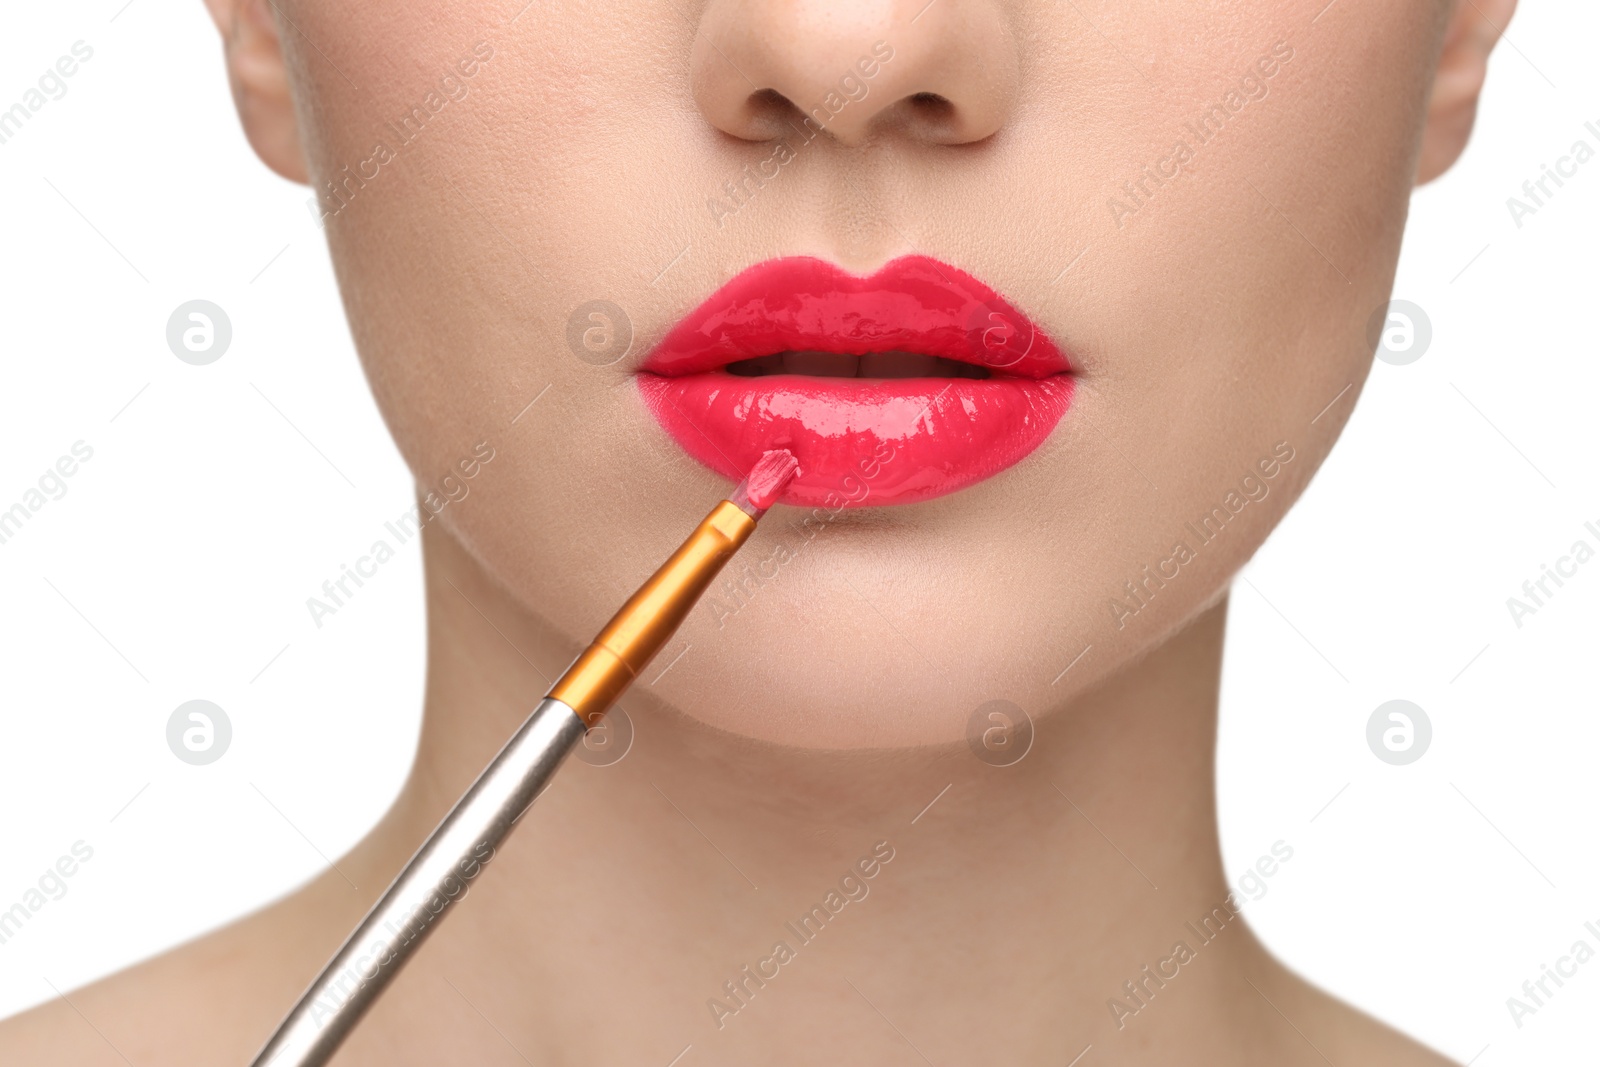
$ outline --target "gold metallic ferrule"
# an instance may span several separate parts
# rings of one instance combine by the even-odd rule
[[[655,574],[633,595],[547,694],[569,706],[590,726],[602,716],[671,637],[721,569],[755,529],[757,521],[739,507],[727,500],[720,502]]]

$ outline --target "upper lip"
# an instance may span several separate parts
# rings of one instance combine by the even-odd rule
[[[719,370],[733,362],[790,352],[817,352],[852,355],[901,352],[944,358],[983,367],[995,377],[1042,378],[1070,371],[1069,361],[1044,332],[996,292],[968,274],[922,255],[895,258],[870,275],[854,275],[825,260],[793,256],[782,260],[782,285],[773,285],[766,263],[742,271],[678,323],[651,352],[639,369],[647,373],[676,376]]]

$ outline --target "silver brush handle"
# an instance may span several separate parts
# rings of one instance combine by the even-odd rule
[[[252,1067],[322,1067],[456,901],[460,900],[569,752],[584,737],[584,722],[567,704],[546,697],[425,842],[300,999],[252,1063]]]

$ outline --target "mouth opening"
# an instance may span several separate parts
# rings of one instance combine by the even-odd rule
[[[732,375],[752,377],[786,374],[817,377],[875,379],[940,378],[986,379],[993,377],[988,367],[919,353],[893,351],[868,353],[857,355],[815,351],[786,351],[730,363],[724,369]]]

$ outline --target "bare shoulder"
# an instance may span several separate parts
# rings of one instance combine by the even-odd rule
[[[1367,1067],[1458,1067],[1456,1062],[1274,964],[1273,970],[1254,995],[1266,1004],[1269,1024],[1279,1027],[1286,1040],[1303,1048],[1308,1063],[1359,1063]]]
[[[76,1067],[126,1067],[130,1063],[184,1067],[248,1062],[327,953],[330,925],[323,917],[328,890],[320,880],[261,911],[148,960],[0,1022],[0,1064],[28,1067],[71,1063]]]

